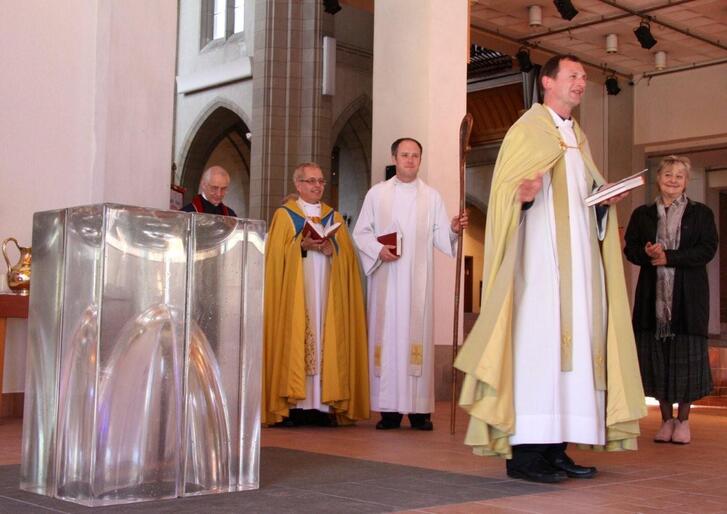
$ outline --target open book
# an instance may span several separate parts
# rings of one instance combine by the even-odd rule
[[[331,238],[337,232],[341,225],[341,222],[334,223],[324,227],[318,223],[314,223],[309,220],[306,220],[302,231],[302,238],[309,237],[315,241],[322,241]]]
[[[396,248],[392,251],[397,256],[401,256],[402,244],[402,236],[400,232],[392,232],[390,233],[384,234],[377,237],[377,241],[384,245],[394,246]]]
[[[639,187],[645,183],[645,177],[644,175],[648,168],[612,184],[602,186],[585,198],[585,204],[590,207],[623,193]]]

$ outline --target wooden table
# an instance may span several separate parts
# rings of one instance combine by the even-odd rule
[[[28,314],[29,296],[9,293],[0,293],[0,408],[2,403],[2,392],[4,369],[5,338],[6,332],[6,322],[7,318],[27,318]]]

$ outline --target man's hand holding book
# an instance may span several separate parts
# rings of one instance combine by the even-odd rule
[[[401,245],[402,238],[400,232],[391,232],[377,237],[377,239],[383,246],[379,253],[379,257],[382,262],[391,262],[397,260],[401,255]]]
[[[335,223],[324,228],[319,224],[306,220],[302,231],[301,248],[306,251],[317,251],[322,253],[327,256],[331,256],[333,252],[333,248],[330,240],[335,234],[340,227],[341,223]]]
[[[617,182],[604,184],[595,191],[585,198],[585,203],[588,207],[595,205],[611,205],[617,203],[626,197],[632,189],[642,186],[645,182],[645,173],[648,169],[643,170]]]

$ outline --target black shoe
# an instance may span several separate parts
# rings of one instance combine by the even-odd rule
[[[392,423],[386,420],[383,419],[376,423],[376,429],[381,430],[396,429],[400,428],[400,423]]]
[[[568,480],[568,476],[565,472],[553,467],[543,457],[536,457],[527,466],[517,467],[511,464],[512,461],[507,461],[507,475],[511,478],[518,478],[532,482],[538,482],[542,484],[556,484],[565,480]]]
[[[277,428],[289,428],[296,427],[296,425],[293,421],[293,420],[288,417],[283,417],[282,421],[276,423],[272,425],[272,427]]]
[[[399,413],[393,412],[381,412],[381,419],[376,425],[376,429],[381,430],[396,429],[400,428],[401,422],[403,415]]]
[[[425,431],[433,431],[433,424],[431,421],[431,413],[409,413],[408,416],[411,427],[413,429]]]
[[[577,465],[569,456],[563,452],[562,454],[555,458],[549,459],[549,463],[554,467],[566,473],[567,476],[571,478],[584,478],[589,479],[594,477],[597,473],[597,467],[589,467]]]
[[[568,476],[565,472],[558,469],[549,464],[544,458],[538,456],[531,461],[527,466],[516,466],[511,464],[511,460],[507,461],[507,475],[512,478],[516,478],[539,483],[558,483],[567,480]]]
[[[415,430],[428,431],[432,431],[433,429],[433,423],[429,420],[425,420],[424,422],[417,424],[413,424],[412,423],[411,428]]]
[[[315,425],[322,427],[338,427],[337,419],[335,413],[316,411],[318,414],[316,418]]]

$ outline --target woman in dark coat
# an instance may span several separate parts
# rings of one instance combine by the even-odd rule
[[[640,267],[633,314],[633,323],[640,367],[645,394],[659,400],[663,423],[655,437],[656,442],[688,443],[690,439],[688,419],[691,403],[711,392],[712,382],[708,358],[707,336],[709,312],[709,292],[706,265],[714,256],[719,242],[712,211],[705,205],[687,198],[685,191],[691,169],[690,161],[687,157],[668,156],[661,163],[656,177],[660,192],[654,203],[637,208],[632,215],[625,236],[625,254],[628,260]],[[673,417],[672,406],[678,402],[677,419]]]

